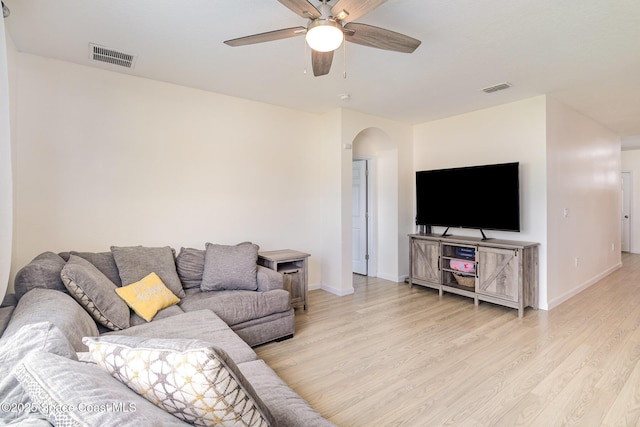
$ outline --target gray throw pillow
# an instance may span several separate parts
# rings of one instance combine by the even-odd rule
[[[17,405],[26,405],[30,399],[12,373],[13,369],[30,353],[39,350],[54,353],[69,359],[76,359],[76,353],[63,333],[55,326],[47,322],[39,322],[25,325],[10,336],[3,336],[0,340],[0,400],[4,403],[9,403]],[[28,409],[21,411],[0,411],[0,424],[4,425],[9,423],[22,421],[29,418]]]
[[[118,269],[112,252],[81,252],[71,251],[69,255],[76,255],[88,261],[92,264],[107,277],[118,287],[122,286],[122,284]]]
[[[141,246],[129,247],[120,247],[112,246],[111,248],[119,273],[123,286],[125,286],[139,281],[151,273],[156,273],[167,287],[179,298],[183,298],[185,293],[177,273],[173,250],[170,246],[160,247],[145,247]]]
[[[201,286],[201,291],[234,290],[257,290],[257,271],[258,245],[247,242],[233,246],[221,245],[206,243],[206,249],[204,271]]]
[[[58,426],[116,426],[120,427],[157,426],[186,426],[184,422],[166,412],[161,410],[143,398],[132,392],[106,372],[94,364],[83,363],[66,359],[53,354],[42,352],[33,352],[13,371],[15,376],[36,406],[48,409],[43,412],[51,424]],[[51,410],[55,408],[61,408],[61,410]]]
[[[36,257],[28,264],[22,268],[16,273],[14,284],[16,297],[19,299],[29,291],[35,288],[46,288],[58,290],[66,292],[66,289],[60,277],[60,272],[66,262],[58,254],[51,252],[44,252]]]
[[[184,288],[187,289],[200,287],[201,282],[204,269],[205,259],[205,250],[200,249],[188,248],[182,247],[176,259],[176,266],[178,275]]]
[[[71,255],[67,263],[61,272],[61,277],[70,294],[77,300],[94,319],[104,326],[112,330],[121,330],[129,327],[130,311],[128,306],[116,293],[117,286],[92,264],[79,256]]]

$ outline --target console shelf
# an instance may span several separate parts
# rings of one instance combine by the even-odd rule
[[[473,298],[476,306],[480,300],[518,309],[519,318],[524,315],[524,308],[528,306],[538,309],[538,243],[494,239],[490,240],[468,237],[443,236],[431,234],[411,234],[410,239],[410,273],[409,282],[410,286],[417,285],[438,289],[440,296],[447,292]]]

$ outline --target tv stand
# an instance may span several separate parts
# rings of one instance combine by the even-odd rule
[[[441,234],[441,237],[448,237],[453,235],[449,234],[448,233],[448,232],[450,228],[451,227],[447,227],[445,231]]]
[[[411,234],[410,239],[410,269],[409,286],[418,285],[439,290],[440,297],[445,292],[473,298],[476,305],[483,301],[518,309],[518,316],[523,317],[525,307],[529,306],[537,310],[538,304],[538,243],[513,241],[497,239],[485,240],[479,238],[454,236],[446,237],[436,234],[419,235]],[[465,264],[467,271],[458,270],[461,262]]]

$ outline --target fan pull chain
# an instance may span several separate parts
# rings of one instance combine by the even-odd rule
[[[304,49],[304,55],[303,70],[303,74],[307,75],[307,44],[305,39],[303,37]]]
[[[346,41],[347,40],[343,41],[343,79],[346,79],[347,77],[346,64]]]

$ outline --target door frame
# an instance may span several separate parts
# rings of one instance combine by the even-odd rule
[[[353,156],[352,161],[361,160],[367,161],[367,174],[366,178],[367,198],[367,208],[368,212],[367,227],[367,250],[369,257],[367,261],[367,277],[377,277],[377,213],[375,209],[377,205],[377,201],[375,197],[376,193],[376,161],[375,157],[361,156]]]
[[[628,197],[629,209],[629,222],[628,239],[629,243],[628,252],[630,253],[634,253],[635,243],[634,245],[633,220],[633,171],[629,170],[621,170],[621,181],[623,181],[622,175],[627,173],[629,178],[628,183],[628,192],[622,192],[622,186],[621,189],[621,193],[626,195]],[[620,249],[622,252],[622,242],[621,240]],[[621,205],[625,202],[621,201]],[[622,215],[622,207],[621,209],[621,217]]]
[[[353,180],[352,189],[352,209],[357,203],[358,209],[358,216],[352,216],[352,272],[359,275],[369,276],[369,215],[368,192],[368,173],[369,161],[365,159],[358,159],[352,158],[352,165]],[[357,240],[354,230],[356,223],[358,227]]]

